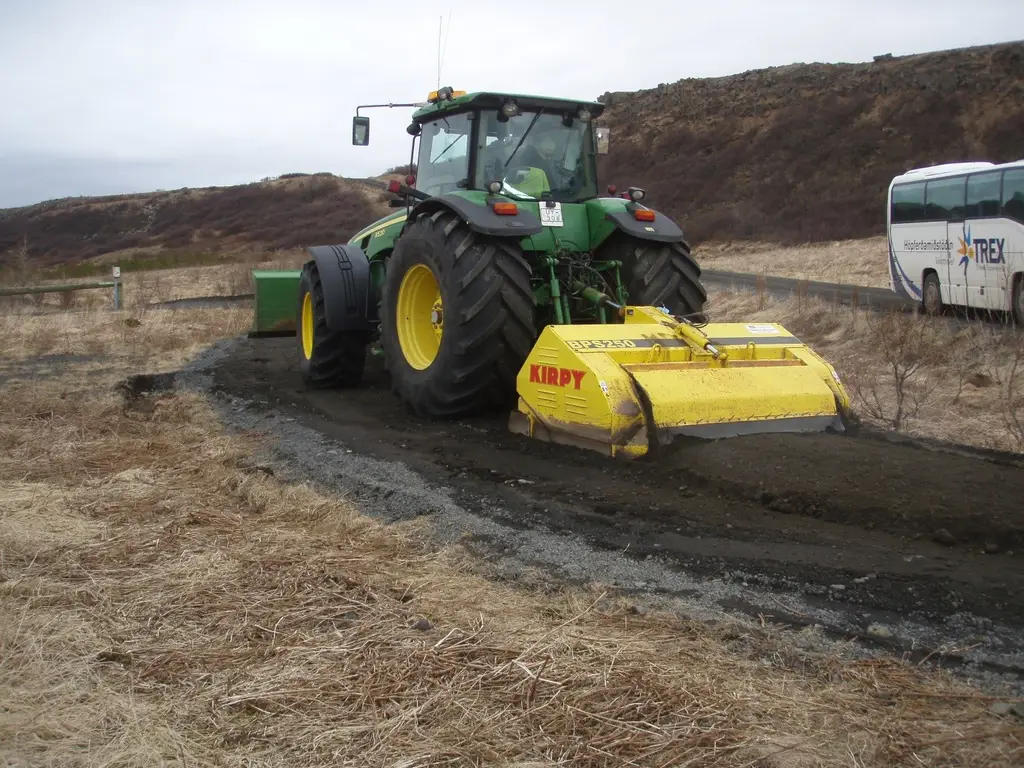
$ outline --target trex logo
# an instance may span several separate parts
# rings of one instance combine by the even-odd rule
[[[973,260],[978,264],[998,264],[1005,263],[1004,248],[1005,238],[972,239],[971,228],[964,226],[964,237],[959,237],[960,247],[957,252],[961,257],[958,264],[964,267],[965,277],[969,263]]]
[[[575,390],[579,390],[586,371],[536,364],[530,364],[530,382],[534,383],[552,385],[564,388],[571,383]]]

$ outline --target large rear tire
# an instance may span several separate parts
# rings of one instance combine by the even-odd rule
[[[444,209],[421,215],[407,227],[388,261],[381,301],[381,344],[394,391],[411,411],[421,416],[448,418],[515,406],[516,378],[537,337],[533,322],[534,300],[530,282],[531,269],[515,239],[487,237],[473,231],[453,213]]]
[[[673,314],[686,316],[696,322],[703,321],[707,294],[701,280],[701,268],[692,256],[689,247],[685,242],[665,243],[647,241],[616,231],[598,250],[598,259],[618,259],[623,263],[620,274],[628,294],[627,300],[630,305],[665,307]]]
[[[326,324],[325,301],[322,283],[315,261],[310,261],[304,265],[300,276],[296,333],[297,351],[301,375],[306,385],[311,388],[330,388],[353,387],[359,384],[363,375],[370,334],[364,331],[332,331]]]

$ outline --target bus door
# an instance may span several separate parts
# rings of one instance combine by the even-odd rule
[[[966,226],[970,223],[965,221],[966,176],[958,177],[932,179],[927,182],[926,195],[926,214],[931,221],[945,221],[945,265],[948,272],[949,304],[976,306],[980,288],[984,283],[974,260],[963,261],[962,244]]]
[[[978,284],[975,279],[975,274],[965,269],[962,253],[962,244],[964,225],[964,221],[947,221],[948,258],[947,262],[949,294],[949,303],[959,305],[969,305],[969,286]]]

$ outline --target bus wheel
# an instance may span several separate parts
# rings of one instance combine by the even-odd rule
[[[1013,319],[1019,327],[1024,327],[1024,274],[1018,274],[1014,282],[1012,297],[1013,301],[1012,308]]]
[[[938,276],[934,273],[929,273],[925,278],[923,288],[923,297],[922,302],[925,313],[929,315],[937,315],[941,313],[942,309],[942,305],[939,281]]]

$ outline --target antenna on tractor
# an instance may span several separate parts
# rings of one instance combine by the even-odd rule
[[[447,29],[446,27],[444,31],[443,45],[442,42],[442,30],[443,16],[439,17],[438,47],[437,58],[437,89],[440,89],[441,76],[444,59],[444,54],[446,53],[447,41],[450,28],[451,17],[452,13],[449,9]]]

